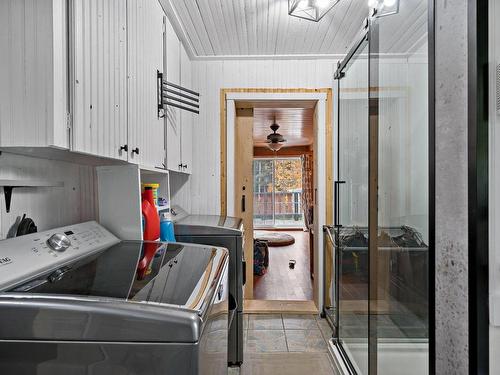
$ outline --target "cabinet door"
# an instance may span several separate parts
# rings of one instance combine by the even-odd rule
[[[188,111],[182,110],[181,113],[181,152],[182,172],[190,174],[192,173],[192,137],[194,114]],[[192,90],[192,83],[191,62],[183,46],[181,44],[181,86]]]
[[[172,106],[167,106],[166,111],[166,125],[167,155],[166,165],[169,170],[178,171],[182,170],[180,142],[181,142],[181,110]],[[165,29],[166,61],[166,80],[177,85],[180,85],[180,43],[171,24],[167,20]]]
[[[161,6],[157,0],[129,0],[127,8],[128,20],[128,120],[129,131],[128,144],[129,161],[134,163],[152,167],[161,167],[165,157],[165,119],[158,114],[158,97],[157,72],[163,72],[164,46],[163,35],[165,15]]]
[[[180,84],[180,42],[171,23],[167,20],[165,26],[166,54],[167,75],[166,79],[170,82],[176,84]]]
[[[126,160],[128,154],[119,149],[127,143],[127,67],[126,0],[74,0],[72,17],[73,21],[72,58],[72,84],[73,92],[72,111],[73,115],[72,150],[100,156]]]

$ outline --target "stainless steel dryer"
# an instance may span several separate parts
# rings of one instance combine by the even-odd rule
[[[229,288],[231,297],[236,303],[234,314],[234,318],[230,320],[229,335],[228,361],[229,365],[241,365],[243,360],[243,287],[246,281],[246,268],[243,247],[243,222],[241,218],[212,215],[191,215],[178,206],[173,206],[171,212],[174,225],[174,230],[176,239],[181,242],[202,244],[223,247],[229,250]]]
[[[132,374],[137,375],[193,374],[216,375],[227,373],[228,295],[228,251],[220,248],[177,243],[173,244],[137,241],[120,241],[96,222],[88,222],[51,231],[0,241],[0,373],[22,375]]]

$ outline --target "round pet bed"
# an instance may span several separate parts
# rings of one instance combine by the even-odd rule
[[[295,238],[288,234],[281,232],[259,231],[254,231],[254,239],[260,240],[267,241],[269,247],[273,247],[286,246],[291,245],[295,243]]]

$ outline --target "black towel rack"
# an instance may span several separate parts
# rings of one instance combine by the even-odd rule
[[[171,106],[197,114],[199,114],[199,93],[163,79],[163,73],[157,71],[158,106],[158,117],[164,117],[164,111],[167,106]]]

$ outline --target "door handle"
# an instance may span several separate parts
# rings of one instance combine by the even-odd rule
[[[345,181],[335,181],[334,184],[334,226],[337,227],[341,227],[340,220],[340,201],[339,203],[340,197],[340,184],[344,184],[347,182]]]
[[[246,208],[246,199],[245,195],[242,195],[241,204],[241,208],[242,212],[245,212]]]

